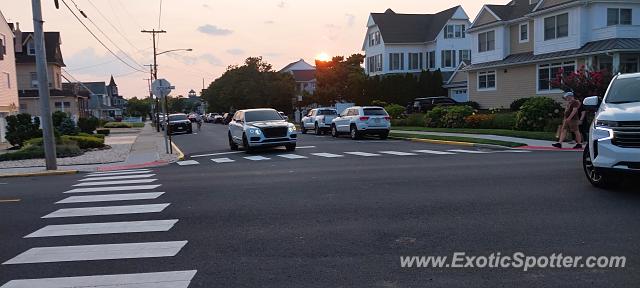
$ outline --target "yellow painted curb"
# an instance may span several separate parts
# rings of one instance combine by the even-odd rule
[[[178,153],[178,160],[182,161],[183,159],[184,161],[185,156],[184,154],[175,143],[176,142],[171,142],[171,144],[174,150],[176,150]]]
[[[14,174],[0,175],[0,178],[23,177],[28,177],[45,176],[66,175],[73,174],[77,174],[79,170],[66,170],[62,171],[48,171],[38,172],[20,173]]]

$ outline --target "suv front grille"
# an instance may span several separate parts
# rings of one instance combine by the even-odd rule
[[[623,121],[618,123],[618,127],[613,128],[614,132],[614,137],[611,143],[617,146],[625,148],[640,148],[640,121]]]
[[[277,138],[286,137],[287,135],[288,128],[286,127],[275,127],[271,128],[263,128],[261,129],[266,139],[267,138]]]

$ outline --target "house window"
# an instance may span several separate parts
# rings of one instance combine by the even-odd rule
[[[380,43],[380,39],[381,39],[379,30],[375,32],[369,34],[369,46],[373,46],[381,44]]]
[[[409,70],[422,70],[423,68],[423,53],[410,53],[408,54],[409,66]]]
[[[491,31],[484,32],[478,34],[478,51],[480,52],[484,52],[491,51],[495,50],[495,31],[493,30]]]
[[[382,70],[382,54],[378,54],[380,55],[373,55],[375,56],[368,57],[368,71],[371,73],[377,72],[381,72]]]
[[[441,67],[455,67],[456,63],[456,59],[455,50],[443,50],[442,52],[441,65],[442,63]]]
[[[471,59],[471,50],[459,50],[459,60],[460,62],[465,61],[470,61]]]
[[[519,42],[521,43],[528,42],[529,40],[529,28],[528,23],[524,23],[519,25]]]
[[[632,25],[632,9],[611,8],[607,8],[607,26],[620,25]]]
[[[36,72],[30,72],[31,86],[31,88],[36,88],[38,87],[38,83],[37,74]]]
[[[435,51],[429,51],[431,52],[427,52],[427,69],[435,69],[436,64],[435,55]]]
[[[55,102],[54,105],[55,109],[62,112],[69,111],[71,107],[71,106],[70,102],[66,102],[67,101],[63,102]]]
[[[27,54],[32,56],[36,54],[36,51],[34,42],[31,40],[27,42]]]
[[[544,19],[544,40],[551,40],[566,37],[568,36],[568,13],[564,13],[556,16],[548,17]]]
[[[0,35],[0,60],[4,60],[4,56],[6,55],[6,39],[5,35],[1,34]]]
[[[560,62],[548,64],[542,64],[538,65],[538,92],[549,92],[557,89],[552,86],[553,81],[558,77],[561,72],[565,75],[568,75],[576,70],[576,61],[568,61],[564,62]]]
[[[492,71],[478,72],[478,85],[477,90],[495,90],[496,88],[496,70]]]
[[[611,56],[604,55],[601,55],[597,56],[597,66],[599,70],[607,70],[605,71],[613,72],[613,57]]]
[[[466,30],[466,26],[464,25],[446,25],[444,29],[444,37],[445,39],[454,38],[465,38]]]
[[[457,89],[453,91],[454,93],[454,95],[465,95],[467,94],[467,90],[465,89]]]
[[[4,76],[5,74],[6,84],[6,88],[11,88],[11,81],[10,74],[6,72],[3,72]]]
[[[404,70],[404,53],[390,53],[389,56],[389,63],[390,67],[389,70],[394,71],[400,70]]]
[[[634,73],[639,72],[639,57],[634,55],[621,55],[620,58],[620,72],[623,73]]]

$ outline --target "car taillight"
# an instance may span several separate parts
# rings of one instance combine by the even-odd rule
[[[360,117],[359,120],[362,121],[368,121],[369,119],[369,117],[365,117],[367,116],[363,117]]]
[[[391,117],[389,116],[385,116],[385,118],[384,116],[385,120],[389,121],[390,119],[391,121]]]

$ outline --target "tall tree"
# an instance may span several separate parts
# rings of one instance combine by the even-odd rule
[[[342,56],[333,57],[331,61],[316,61],[316,77],[317,85],[312,100],[318,104],[323,105],[330,105],[339,102],[365,102],[364,93],[366,76],[362,67],[364,60],[364,56],[360,54],[353,54],[346,59]]]

